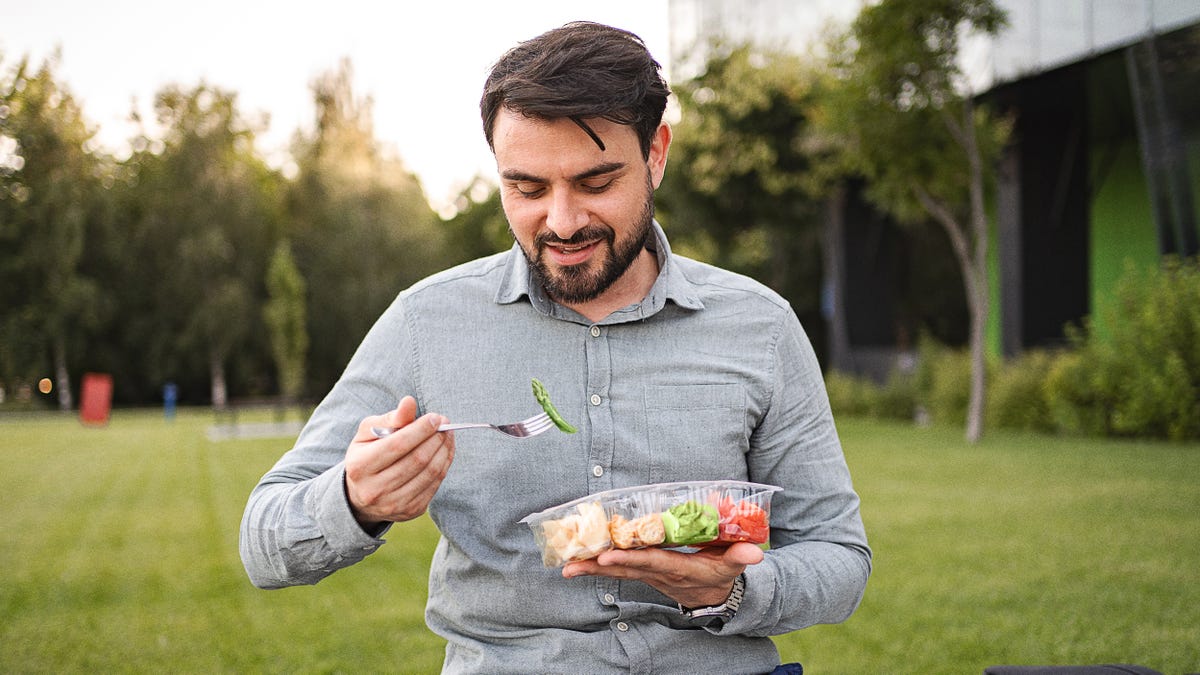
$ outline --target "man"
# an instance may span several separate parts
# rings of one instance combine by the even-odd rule
[[[242,525],[241,552],[252,581],[261,588],[313,583],[377,550],[388,527],[428,512],[442,534],[430,573],[427,624],[447,641],[446,672],[770,672],[780,661],[769,636],[848,617],[860,601],[870,569],[870,551],[814,354],[792,310],[778,295],[752,280],[674,255],[654,218],[652,197],[664,174],[672,132],[661,119],[669,92],[641,39],[629,33],[597,24],[573,23],[519,45],[495,64],[480,104],[486,137],[496,158],[503,207],[516,243],[511,250],[440,273],[401,293],[368,334],[344,373],[290,450],[253,490]],[[522,516],[585,495],[624,485],[739,478],[783,487],[773,500],[771,550],[745,543],[693,553],[658,549],[615,551],[547,570]],[[536,409],[528,383],[542,379],[562,415],[581,430],[513,440],[492,432],[437,432],[445,420],[521,420]],[[369,428],[383,425],[398,431],[377,439]]]

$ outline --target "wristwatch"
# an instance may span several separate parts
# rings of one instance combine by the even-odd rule
[[[745,589],[745,575],[741,574],[736,578],[730,593],[723,603],[713,606],[686,608],[679,604],[679,610],[684,617],[693,621],[698,625],[706,627],[719,627],[734,617],[742,601]]]

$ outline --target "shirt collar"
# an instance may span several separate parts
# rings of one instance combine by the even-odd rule
[[[704,308],[697,289],[684,275],[671,251],[666,235],[659,223],[655,219],[652,223],[652,243],[650,247],[656,254],[659,265],[659,274],[649,293],[642,301],[613,313],[605,322],[642,319],[661,311],[668,300],[685,309],[700,310]],[[532,305],[540,312],[547,315],[562,317],[565,308],[550,300],[543,287],[534,280],[531,269],[518,244],[514,243],[495,297],[496,303],[505,304],[516,302],[523,297],[528,297]]]

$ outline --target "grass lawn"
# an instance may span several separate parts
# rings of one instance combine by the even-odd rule
[[[361,564],[311,587],[265,592],[250,587],[237,556],[237,528],[248,491],[288,444],[286,439],[209,441],[210,414],[185,410],[170,424],[157,413],[117,411],[107,428],[83,428],[71,416],[0,416],[0,673],[126,672],[230,672],[305,673],[346,672],[438,672],[443,643],[423,625],[426,574],[437,534],[427,518],[393,530],[390,543]],[[1068,439],[994,433],[976,447],[965,446],[959,429],[926,429],[860,420],[841,420],[840,426],[876,559],[863,607],[844,625],[816,627],[776,639],[785,660],[802,661],[809,673],[979,673],[990,664],[1140,663],[1173,675],[1200,669],[1200,446]]]

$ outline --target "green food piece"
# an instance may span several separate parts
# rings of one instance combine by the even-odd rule
[[[535,378],[532,381],[532,387],[535,398],[556,426],[565,433],[576,433],[577,429],[562,418],[551,402],[547,391],[543,384]]]
[[[662,514],[665,536],[665,543],[675,545],[687,545],[708,542],[717,538],[719,530],[719,512],[714,506],[690,500],[672,507]]]

